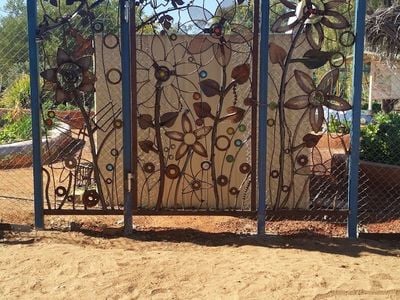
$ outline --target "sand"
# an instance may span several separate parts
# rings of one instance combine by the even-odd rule
[[[0,244],[0,295],[5,299],[218,299],[400,299],[400,242],[381,242],[364,240],[353,242],[343,239],[292,236],[284,237],[271,236],[262,238],[254,236],[215,232],[207,233],[199,230],[178,228],[169,230],[165,229],[139,231],[129,238],[118,235],[121,231],[110,229],[102,233],[89,229],[76,232],[44,231],[6,237]]]

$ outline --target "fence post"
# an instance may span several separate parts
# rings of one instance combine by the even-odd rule
[[[259,55],[260,59],[259,74],[259,131],[258,142],[259,140],[258,149],[258,184],[259,188],[258,221],[258,234],[261,235],[265,234],[266,204],[267,189],[266,180],[267,164],[266,166],[267,156],[267,119],[268,85],[269,41],[269,8],[270,0],[261,0],[261,22]]]
[[[43,189],[42,166],[41,139],[42,141],[41,131],[40,106],[39,70],[37,36],[37,0],[27,0],[28,31],[29,51],[30,82],[31,102],[32,127],[33,167],[34,195],[34,204],[35,226],[36,229],[44,229],[43,197]]]
[[[354,48],[353,69],[352,92],[353,105],[352,114],[351,139],[351,151],[349,164],[348,201],[349,212],[347,226],[347,234],[349,238],[354,239],[358,238],[358,190],[359,182],[360,140],[361,99],[362,93],[363,60],[364,50],[365,19],[366,11],[366,0],[356,0],[355,13],[355,18],[356,22],[355,29],[355,41]]]
[[[121,59],[122,81],[122,85],[123,127],[123,154],[124,176],[124,233],[128,235],[133,232],[132,217],[133,213],[132,200],[132,188],[133,184],[132,179],[132,171],[131,140],[131,68],[130,45],[130,1],[126,0],[120,0],[120,13],[121,21],[120,19],[121,33]]]

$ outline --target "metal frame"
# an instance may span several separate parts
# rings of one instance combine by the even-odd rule
[[[132,181],[132,155],[130,147],[124,147],[127,145],[131,145],[131,139],[132,135],[131,128],[131,72],[130,41],[131,43],[130,34],[130,16],[131,12],[130,7],[130,1],[120,0],[120,11],[124,13],[120,13],[121,21],[120,19],[121,27],[121,51],[122,87],[123,117],[123,145],[124,145],[123,149],[124,181],[124,230],[125,234],[131,234],[133,230],[132,223],[132,212],[133,208],[132,201],[132,193],[131,188],[133,184]]]
[[[32,127],[33,151],[33,169],[34,191],[34,201],[35,223],[35,227],[38,229],[44,229],[43,191],[42,164],[42,151],[41,147],[42,135],[41,137],[40,102],[39,71],[38,48],[36,36],[37,26],[37,0],[27,0],[28,28],[29,52],[30,79],[31,99]]]
[[[135,58],[135,41],[131,39],[131,31],[135,30],[134,11],[131,1],[125,0],[119,1],[121,11],[120,20],[121,31],[122,71],[123,129],[124,154],[124,210],[106,211],[55,211],[44,209],[43,204],[43,184],[41,148],[40,90],[39,83],[39,69],[37,31],[37,0],[27,0],[28,18],[29,47],[32,111],[34,192],[35,228],[44,229],[44,215],[66,215],[70,214],[83,215],[124,215],[125,233],[128,234],[132,233],[132,215],[203,215],[257,216],[259,236],[265,234],[265,227],[267,215],[286,215],[286,212],[274,212],[266,210],[267,192],[267,132],[268,90],[268,76],[259,76],[258,81],[259,106],[258,111],[258,163],[257,168],[258,178],[258,211],[228,211],[224,212],[204,211],[140,211],[136,209],[137,194],[134,188],[136,180],[135,166],[137,150],[135,141],[136,115],[132,110],[135,100],[132,91],[135,85],[136,73],[131,63]],[[364,39],[366,1],[356,0],[356,39],[354,49],[352,99],[353,99],[353,112],[351,136],[351,153],[349,163],[348,210],[348,238],[358,238],[357,219],[359,172],[360,124],[362,86],[361,82],[363,65]],[[259,74],[268,74],[269,54],[269,18],[270,0],[261,0],[260,17],[253,24],[258,24],[261,31],[259,41]],[[310,215],[312,212],[297,212],[297,216]],[[345,216],[346,212],[340,211],[338,215]]]
[[[270,0],[263,0],[261,3],[261,25],[260,23],[261,30],[260,45],[259,49],[260,49],[259,95],[259,134],[258,139],[259,143],[258,150],[258,181],[259,185],[258,187],[259,191],[258,215],[258,224],[257,229],[259,235],[265,234],[266,204],[267,190],[266,184],[267,162],[267,128],[265,125],[267,122],[267,115],[268,107],[267,109],[268,95],[268,76],[261,76],[261,74],[268,74],[269,56],[268,52],[269,38],[269,16]],[[261,55],[261,51],[263,51],[263,55]]]
[[[356,38],[354,46],[353,71],[352,100],[353,99],[352,121],[351,134],[351,151],[349,163],[348,205],[349,211],[347,226],[347,234],[349,238],[354,239],[358,238],[358,193],[359,177],[360,145],[360,129],[361,107],[362,86],[363,66],[364,44],[365,25],[366,1],[362,0],[357,0],[355,10],[356,14],[355,19],[356,24],[355,31]]]

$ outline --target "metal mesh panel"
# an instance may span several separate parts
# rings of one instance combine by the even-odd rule
[[[0,222],[33,223],[33,182],[32,161],[31,124],[29,88],[27,28],[26,11],[25,5],[3,8],[3,12],[0,18],[0,33],[2,37],[0,43],[0,164]]]

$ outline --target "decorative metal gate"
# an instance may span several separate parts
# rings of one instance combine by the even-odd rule
[[[257,1],[214,0],[210,1],[198,0],[194,1],[141,1],[136,8],[136,27],[134,32],[136,64],[136,92],[133,97],[137,102],[135,106],[138,127],[136,131],[138,148],[134,155],[137,159],[137,201],[133,204],[138,210],[221,211],[256,211],[256,166],[258,47],[258,35],[259,5]]]

